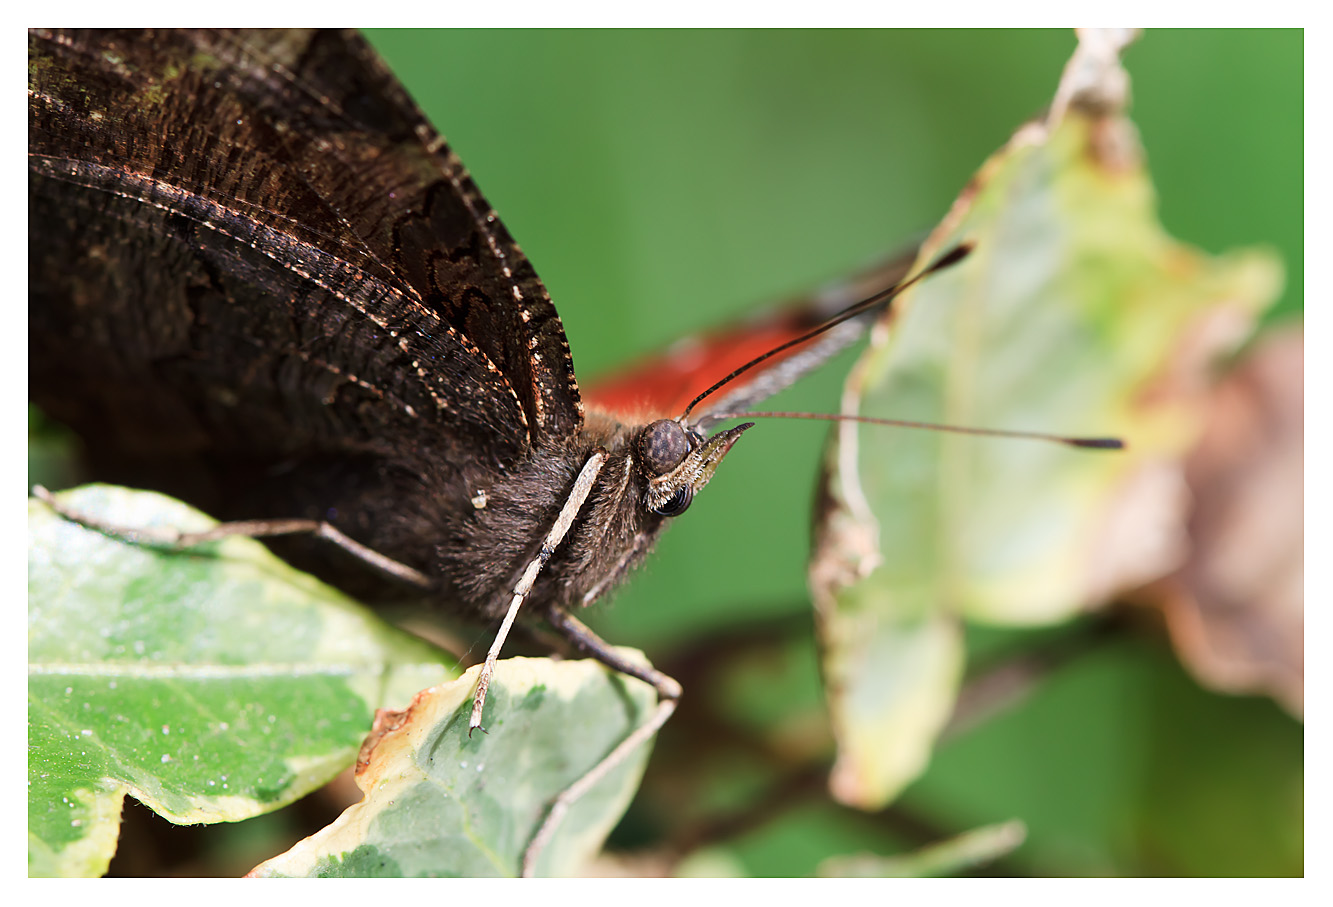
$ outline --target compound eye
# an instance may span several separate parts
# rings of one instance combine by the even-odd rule
[[[692,445],[689,433],[675,420],[663,419],[649,424],[644,430],[640,439],[640,453],[648,473],[653,476],[661,476],[678,466],[692,449]],[[681,511],[690,504],[688,497],[681,507]]]
[[[658,507],[651,509],[655,514],[666,517],[674,517],[680,515],[688,509],[693,497],[693,487],[687,484],[681,487],[666,501]]]

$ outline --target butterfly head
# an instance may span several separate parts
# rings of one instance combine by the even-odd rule
[[[644,426],[637,440],[637,454],[648,481],[643,503],[647,510],[660,516],[671,517],[678,516],[688,508],[694,497],[711,479],[718,465],[740,435],[755,424],[749,422],[707,437],[698,429],[677,420],[661,419]]]

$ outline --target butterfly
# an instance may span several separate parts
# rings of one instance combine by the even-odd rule
[[[362,598],[401,597],[407,587],[452,613],[503,623],[486,661],[490,669],[516,616],[543,620],[582,650],[658,689],[662,705],[635,739],[649,737],[673,710],[680,686],[654,669],[627,661],[572,615],[623,581],[671,520],[685,512],[749,423],[709,433],[718,412],[742,408],[788,383],[861,330],[828,331],[813,351],[774,359],[689,419],[671,414],[635,423],[584,404],[559,316],[538,277],[458,160],[362,38],[350,33],[285,31],[47,32],[30,33],[30,383],[32,400],[87,439],[97,473],[122,482],[167,490],[257,535],[314,531],[337,544],[295,544],[292,557]],[[482,673],[471,723],[480,728],[488,673]],[[775,329],[788,340],[809,326],[792,321]]]
[[[414,593],[454,614],[501,623],[478,683],[470,725],[481,729],[489,675],[515,620],[542,621],[584,652],[658,690],[658,710],[593,773],[605,770],[669,719],[681,687],[652,667],[628,661],[574,616],[627,578],[671,520],[685,513],[751,422],[720,429],[854,339],[894,290],[873,294],[832,320],[789,319],[769,325],[761,356],[735,350],[737,369],[714,354],[700,358],[711,372],[700,387],[698,370],[656,383],[668,396],[647,398],[635,383],[606,391],[601,407],[585,403],[559,317],[541,281],[456,157],[363,40],[351,33],[286,31],[36,32],[30,33],[30,387],[35,402],[83,435],[101,476],[171,492],[225,519],[248,521],[222,529],[260,536],[305,534],[280,551],[366,601]],[[967,253],[959,247],[911,279],[948,266]],[[537,849],[561,810],[559,802],[532,846]]]

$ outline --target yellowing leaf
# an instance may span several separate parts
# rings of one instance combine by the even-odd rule
[[[965,663],[959,621],[964,618],[1014,626],[1059,622],[1177,567],[1184,550],[1182,457],[1199,434],[1210,363],[1246,337],[1256,315],[1277,296],[1281,272],[1270,254],[1251,250],[1213,258],[1171,239],[1156,220],[1154,195],[1132,125],[1117,112],[1127,81],[1112,53],[1089,62],[1086,44],[1062,85],[1052,121],[1026,126],[985,165],[922,249],[923,265],[964,241],[976,243],[971,256],[906,293],[847,382],[844,407],[870,416],[1000,429],[1121,437],[1129,444],[1126,453],[1093,452],[1044,443],[842,424],[828,456],[829,476],[811,572],[831,711],[840,750],[831,785],[838,799],[868,808],[880,808],[918,774],[950,712]]]
[[[499,662],[488,693],[489,734],[468,735],[468,718],[479,668],[473,668],[456,681],[422,692],[405,712],[381,713],[358,763],[357,782],[366,796],[331,825],[255,869],[256,876],[510,876],[519,874],[523,853],[554,798],[592,767],[645,719],[657,699],[652,688],[640,681],[612,673],[597,662],[515,658]],[[645,745],[574,804],[536,865],[539,875],[571,875],[596,853],[636,790],[650,749]]]
[[[869,854],[829,858],[819,866],[819,875],[823,877],[848,878],[913,878],[955,875],[1002,858],[1021,846],[1026,836],[1026,828],[1020,820],[1012,821],[971,830],[910,853],[884,857]]]

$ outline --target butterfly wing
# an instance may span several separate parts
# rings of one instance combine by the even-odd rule
[[[585,391],[588,405],[628,421],[677,416],[698,395],[735,370],[770,351],[818,328],[848,307],[887,289],[905,278],[916,256],[915,247],[884,259],[850,279],[766,309],[760,315],[677,341],[666,351],[633,364],[629,369],[594,380]],[[709,414],[746,410],[790,385],[862,336],[884,309],[881,305],[808,341],[770,357],[725,386],[702,403],[695,418],[706,429],[710,422]]]
[[[274,459],[351,450],[386,455],[419,448],[451,461],[476,455],[505,464],[530,447],[566,438],[581,425],[582,409],[563,328],[540,281],[459,163],[362,39],[349,33],[283,31],[45,32],[30,32],[30,382],[34,400],[99,444],[128,455],[234,451]]]

